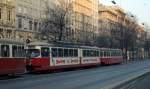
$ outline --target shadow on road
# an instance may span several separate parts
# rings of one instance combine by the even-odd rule
[[[1,75],[0,78],[0,80],[9,80],[19,78],[23,76],[21,75]]]

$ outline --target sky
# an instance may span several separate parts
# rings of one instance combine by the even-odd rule
[[[114,0],[117,4],[118,5],[124,9],[128,12],[129,11],[130,12],[138,18],[140,24],[141,23],[145,23],[149,25],[150,27],[150,0]],[[114,5],[110,2],[113,0],[100,0],[100,3],[102,3],[106,5]]]

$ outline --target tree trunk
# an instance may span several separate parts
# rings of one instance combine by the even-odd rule
[[[59,39],[57,40],[61,41],[62,40],[62,36],[63,32],[62,34],[63,29],[62,25],[60,28]]]

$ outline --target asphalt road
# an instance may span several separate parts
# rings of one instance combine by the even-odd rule
[[[150,74],[146,75],[148,76],[141,77],[133,86],[132,84],[132,89],[150,89]]]
[[[130,82],[129,82],[126,84],[122,86],[120,86],[120,89],[150,89],[150,73],[148,73],[143,76],[139,77],[136,79]]]
[[[119,65],[115,65],[100,67],[89,69],[73,71],[69,71],[65,72],[48,74],[41,74],[37,75],[31,74],[27,74],[17,78],[11,79],[0,80],[0,89],[106,89],[111,86],[116,84],[124,80],[129,79],[134,76],[136,76],[136,75],[150,70],[150,60],[146,60],[144,61],[140,61],[124,63]]]

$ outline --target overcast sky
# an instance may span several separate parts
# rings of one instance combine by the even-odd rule
[[[140,23],[144,23],[143,22],[148,24],[149,26],[150,24],[150,0],[113,0],[115,1],[116,1],[117,5],[121,6],[123,8],[127,11],[128,11],[132,12],[136,17],[137,15],[137,19],[138,18]],[[112,0],[100,0],[100,2],[106,5],[113,5],[111,2]]]

